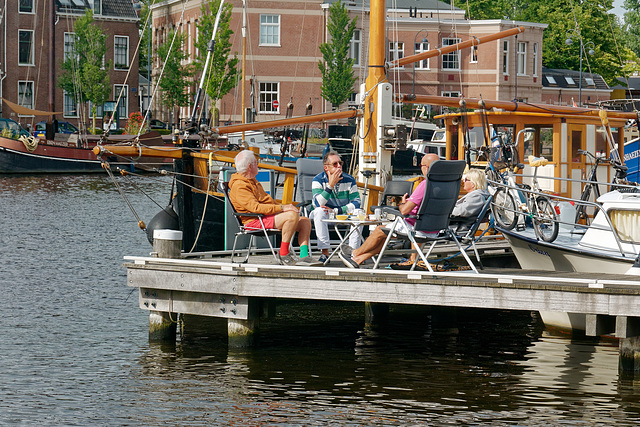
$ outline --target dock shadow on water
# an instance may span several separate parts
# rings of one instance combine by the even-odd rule
[[[364,312],[361,304],[307,302],[279,304],[276,319],[262,320],[259,340],[255,348],[239,350],[226,348],[225,321],[207,320],[201,323],[187,317],[183,335],[175,345],[154,345],[139,363],[169,383],[184,385],[172,388],[174,403],[182,402],[210,423],[235,424],[240,419],[249,424],[343,424],[366,425],[450,424],[532,425],[561,423],[594,425],[606,423],[633,425],[640,421],[639,385],[617,379],[617,347],[590,339],[571,339],[546,334],[536,316],[530,313],[484,310],[440,310],[421,307],[393,307],[386,321],[374,326],[364,326]]]
[[[392,306],[387,322],[365,327],[363,304],[280,301],[275,319],[262,319],[258,346],[240,351],[227,348],[226,323],[215,318],[199,324],[186,320],[184,332],[175,344],[151,344],[148,340],[148,314],[138,308],[137,294],[126,286],[126,272],[122,265],[124,255],[147,255],[152,249],[121,197],[105,176],[0,177],[0,221],[3,225],[0,271],[0,286],[3,292],[0,343],[0,425],[452,425],[636,425],[640,423],[640,382],[618,376],[616,344],[547,334],[532,313],[479,310],[443,310]],[[130,201],[147,222],[160,207],[134,195]],[[142,187],[165,207],[170,186],[160,189],[155,182]]]

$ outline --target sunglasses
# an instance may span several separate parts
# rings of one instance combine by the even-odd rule
[[[338,162],[330,163],[326,163],[326,165],[330,165],[336,168],[340,166],[341,168],[343,164],[343,162],[341,161],[336,161]]]

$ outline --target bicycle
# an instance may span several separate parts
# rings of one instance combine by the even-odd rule
[[[531,186],[524,184],[516,184],[515,187],[519,188],[521,193],[524,193],[525,199],[523,203],[516,204],[515,199],[511,191],[513,187],[511,185],[498,187],[494,195],[494,201],[492,205],[492,213],[497,224],[506,231],[515,228],[521,215],[530,218],[536,236],[543,241],[552,242],[557,238],[559,230],[558,215],[548,196],[543,194],[537,180],[538,167],[548,164],[547,158],[537,158],[529,155],[529,165],[534,168],[534,173]]]
[[[626,183],[625,179],[627,175],[627,166],[600,156],[595,156],[591,153],[583,149],[578,150],[578,155],[585,155],[594,162],[586,181],[580,197],[581,202],[589,202],[593,191],[595,202],[601,195],[599,184],[597,177],[597,169],[600,164],[609,163],[616,171],[612,184],[621,184]],[[587,212],[588,204],[584,203],[578,203],[576,207],[576,212],[574,222],[576,225],[582,223],[586,225],[590,224],[590,217]],[[613,185],[612,190],[617,188]]]

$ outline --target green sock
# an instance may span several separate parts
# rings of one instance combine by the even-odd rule
[[[300,248],[300,258],[303,258],[309,256],[309,249],[308,245],[301,245]]]

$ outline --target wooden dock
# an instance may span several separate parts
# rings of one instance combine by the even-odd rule
[[[150,339],[175,338],[175,313],[228,318],[229,344],[233,346],[250,345],[254,333],[258,330],[260,313],[264,313],[267,303],[278,299],[364,302],[369,316],[391,304],[583,313],[587,316],[587,335],[600,335],[612,333],[621,340],[621,366],[628,370],[640,371],[640,276],[567,273],[498,268],[484,268],[479,275],[469,271],[449,272],[403,271],[371,268],[351,269],[343,267],[339,260],[326,267],[277,266],[272,256],[253,256],[247,264],[230,263],[229,258],[200,257],[190,258],[125,257],[128,286],[139,288],[139,307],[150,311]]]

